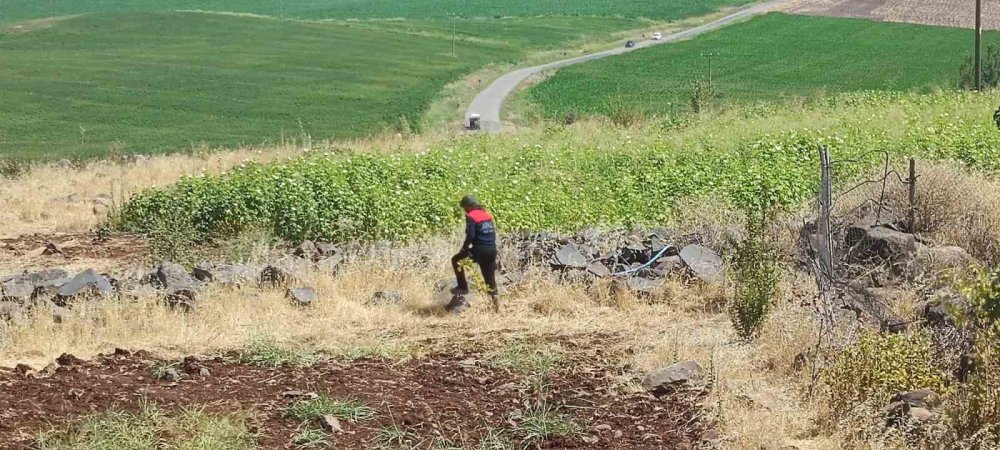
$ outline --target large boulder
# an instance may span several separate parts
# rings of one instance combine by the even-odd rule
[[[696,361],[691,360],[683,362],[677,363],[653,372],[647,375],[642,382],[643,388],[657,396],[665,395],[684,387],[693,385],[700,382],[704,372],[701,366]]]
[[[313,242],[309,240],[305,240],[300,245],[296,247],[293,253],[294,256],[312,261],[317,261],[322,255],[322,253]]]
[[[918,275],[939,277],[951,273],[964,271],[983,265],[962,248],[953,246],[947,247],[932,247],[918,244],[912,269],[914,273]]]
[[[918,389],[916,390],[908,391],[897,393],[890,401],[890,403],[900,402],[904,402],[913,407],[933,408],[941,404],[941,398],[939,394],[929,389]]]
[[[917,252],[917,242],[914,235],[898,231],[886,225],[872,226],[865,224],[859,224],[848,228],[845,242],[850,250],[850,259],[856,262],[879,262],[904,263],[913,259]]]
[[[178,264],[168,262],[164,262],[157,268],[156,277],[156,284],[168,292],[171,292],[184,289],[192,290],[198,285],[198,281],[194,277],[190,276],[185,268]]]
[[[703,281],[715,284],[721,284],[725,281],[724,264],[722,258],[712,250],[700,245],[688,245],[681,250],[679,255],[682,260],[696,277]]]
[[[92,269],[88,269],[81,272],[60,287],[57,294],[57,301],[62,307],[68,300],[85,297],[106,297],[111,295],[115,291],[109,280]]]
[[[313,288],[307,287],[301,287],[299,288],[291,288],[287,290],[286,297],[296,306],[310,306],[318,297],[316,292]]]
[[[586,269],[588,266],[588,258],[583,254],[575,243],[571,242],[558,249],[553,257],[552,266],[573,269]]]

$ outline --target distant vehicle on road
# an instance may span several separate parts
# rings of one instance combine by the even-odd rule
[[[656,32],[652,34],[652,39],[656,41],[662,40],[662,33],[660,32]]]
[[[631,48],[635,47],[635,42],[631,40],[628,40],[625,45],[626,48]]]

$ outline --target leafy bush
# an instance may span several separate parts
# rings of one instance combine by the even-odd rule
[[[830,404],[835,414],[844,415],[863,403],[881,406],[885,404],[891,396],[901,391],[923,388],[943,392],[944,380],[934,364],[934,354],[933,343],[929,337],[920,333],[908,335],[865,332],[858,341],[844,349],[837,357],[833,365],[824,372],[824,379],[829,389]]]
[[[746,222],[744,240],[734,243],[733,267],[735,274],[736,290],[735,297],[729,309],[731,321],[739,336],[746,340],[752,340],[758,335],[764,324],[771,309],[780,277],[780,268],[778,264],[778,251],[775,238],[771,232],[773,222],[771,210],[748,211]]]
[[[714,100],[719,97],[719,93],[711,83],[703,79],[698,78],[690,81],[690,103],[691,111],[696,114],[709,110],[712,106]]]

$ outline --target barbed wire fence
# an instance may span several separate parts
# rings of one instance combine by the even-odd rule
[[[800,237],[808,255],[807,262],[816,279],[817,295],[812,306],[818,326],[817,340],[807,356],[812,378],[810,389],[811,395],[825,364],[821,359],[824,349],[838,349],[853,341],[862,327],[861,318],[866,317],[875,321],[882,330],[893,330],[907,325],[867,297],[865,288],[873,277],[890,272],[896,262],[889,258],[864,258],[872,250],[865,241],[865,228],[886,227],[895,231],[913,233],[916,229],[916,191],[917,187],[916,160],[908,158],[908,172],[905,177],[893,168],[892,159],[888,152],[880,152],[883,170],[842,190],[835,196],[836,178],[857,179],[858,170],[865,171],[875,153],[848,160],[833,160],[827,145],[818,148],[820,163],[820,184],[819,195],[813,207],[816,212],[815,222],[804,222]],[[900,188],[905,188],[906,198],[901,200],[897,194]],[[844,315],[855,315],[854,321],[844,320]]]

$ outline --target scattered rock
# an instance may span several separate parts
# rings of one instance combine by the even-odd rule
[[[961,247],[932,247],[918,244],[913,269],[915,273],[927,276],[937,276],[948,273],[965,271],[975,267],[981,267],[982,264]]]
[[[322,256],[327,257],[342,254],[340,247],[335,244],[330,243],[326,242],[315,242],[315,247],[319,252]]]
[[[34,372],[33,368],[23,363],[20,363],[15,366],[14,371],[19,375],[23,376],[27,376]]]
[[[706,247],[699,245],[688,245],[680,251],[680,258],[697,278],[710,283],[720,284],[724,282],[724,266],[722,258],[716,253]]]
[[[325,415],[320,418],[320,425],[323,430],[329,433],[341,433],[344,431],[339,420],[335,416],[331,415]]]
[[[558,267],[578,269],[586,269],[588,265],[587,257],[582,254],[575,243],[570,242],[562,247],[556,252],[553,263],[554,266]]]
[[[587,266],[587,271],[595,276],[600,277],[606,277],[612,274],[610,270],[603,263],[597,262],[593,262]]]
[[[168,367],[163,370],[159,378],[162,380],[170,382],[176,382],[180,381],[183,377],[179,370],[174,367]]]
[[[165,303],[171,308],[180,309],[187,312],[193,308],[197,300],[197,292],[191,289],[178,289],[166,294],[164,298]]]
[[[206,378],[211,376],[211,373],[209,369],[205,367],[203,367],[199,369],[199,375],[202,377]]]
[[[115,348],[114,352],[113,354],[117,357],[128,358],[132,356],[132,352],[126,349],[120,348]]]
[[[891,402],[885,409],[886,422],[890,426],[905,428],[915,427],[919,429],[925,424],[933,419],[934,415],[927,408],[912,406],[908,403],[903,401]]]
[[[599,432],[606,431],[610,431],[612,430],[612,426],[608,424],[601,424],[594,427],[594,430]]]
[[[404,295],[398,291],[378,291],[373,294],[366,304],[369,306],[397,306],[403,303]]]
[[[914,235],[901,232],[884,225],[870,227],[866,224],[861,224],[848,227],[846,238],[846,243],[850,249],[850,259],[856,262],[876,260],[896,263],[910,261],[917,253],[917,243]]]
[[[72,366],[81,365],[85,364],[85,361],[71,354],[67,353],[63,353],[56,359],[56,363],[61,366]]]
[[[661,277],[665,277],[678,270],[685,264],[679,255],[672,255],[670,256],[665,256],[660,258],[654,266],[652,270],[654,274]]]
[[[632,291],[644,296],[648,296],[657,293],[663,282],[645,278],[637,277],[631,277],[626,282],[627,287]]]
[[[913,407],[920,407],[924,408],[929,407],[935,407],[941,404],[941,396],[929,389],[919,389],[914,391],[901,392],[895,395],[890,401],[890,403],[903,402],[908,404]]]
[[[31,299],[35,289],[34,284],[25,278],[19,277],[3,283],[2,288],[2,299],[7,301],[14,302],[24,303]]]
[[[613,434],[613,438],[617,440],[618,439],[622,439],[623,437],[623,432],[620,430],[615,430]]]
[[[313,242],[309,240],[305,240],[300,245],[296,247],[293,253],[294,256],[312,261],[318,261],[322,253]]]
[[[171,293],[181,290],[194,290],[197,285],[197,280],[189,275],[184,267],[178,264],[167,262],[163,262],[158,268],[156,274],[157,285],[162,288]]]
[[[300,288],[291,288],[287,290],[286,297],[293,302],[294,305],[299,306],[310,306],[317,298],[317,293],[312,287],[302,287]]]
[[[278,267],[271,265],[269,265],[264,268],[260,274],[259,283],[262,287],[271,287],[271,288],[283,286],[291,281],[291,277],[287,271]]]
[[[214,279],[214,275],[212,271],[213,267],[210,263],[201,262],[193,269],[192,274],[195,279],[201,282],[212,282]]]
[[[236,265],[221,265],[213,267],[211,273],[213,282],[224,286],[237,287],[245,285],[260,285],[263,273],[262,269],[248,266]]]
[[[110,282],[104,277],[98,274],[92,269],[88,269],[78,274],[59,288],[58,293],[58,300],[63,303],[71,299],[89,296],[96,296],[105,297],[111,295],[114,290]]]
[[[343,255],[339,254],[333,254],[319,260],[316,264],[318,269],[331,275],[337,275],[345,259]]]
[[[59,248],[53,242],[47,242],[44,251],[43,249],[42,255],[48,256],[53,255],[64,255],[63,251]]]
[[[703,368],[695,361],[691,360],[686,362],[677,363],[662,369],[652,372],[643,380],[642,385],[646,390],[657,396],[665,395],[681,387],[691,385],[697,382],[701,379],[703,372]]]

